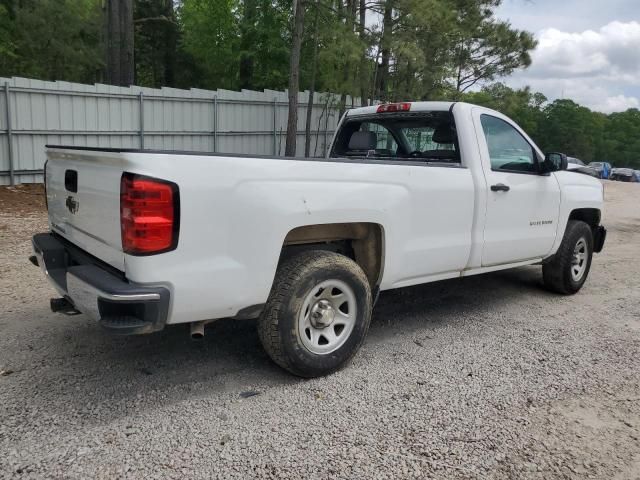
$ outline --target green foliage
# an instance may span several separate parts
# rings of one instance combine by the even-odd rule
[[[317,9],[319,22],[317,38],[306,25],[300,68],[302,88],[309,86],[313,66],[317,66],[317,89],[359,96],[388,99],[412,98],[427,99],[464,91],[477,82],[490,80],[529,63],[528,51],[535,45],[530,36],[492,18],[498,0],[304,0],[304,9]],[[288,83],[291,36],[292,0],[134,0],[136,83],[147,86],[193,86],[207,88],[283,89]],[[104,8],[108,0],[0,0],[0,74],[80,81],[102,80],[105,54]],[[361,19],[388,12],[382,25],[361,25]],[[313,55],[316,37],[318,56]]]
[[[640,110],[633,108],[624,112],[614,113],[608,116],[600,133],[599,142],[598,159],[607,160],[618,166],[628,166],[636,169],[640,169]]]
[[[506,22],[496,21],[493,17],[493,9],[500,4],[500,0],[453,0],[455,9],[458,13],[450,36],[451,40],[455,77],[452,81],[452,86],[456,92],[464,92],[479,82],[486,82],[501,76],[506,76],[518,68],[530,66],[531,60],[529,52],[537,45],[531,33],[514,29]]]
[[[490,82],[531,64],[529,53],[536,45],[530,33],[515,29],[492,16],[500,0],[302,0],[307,11],[300,65],[300,89],[310,88],[315,72],[314,90],[341,93],[343,107],[347,95],[378,100],[432,100],[457,98],[501,111],[518,122],[545,151],[561,151],[586,161],[607,160],[617,165],[640,168],[640,111],[634,109],[609,115],[599,114],[568,100],[548,101],[542,94]],[[133,0],[135,32],[135,80],[138,85],[237,89],[287,89],[292,35],[292,0]],[[91,83],[104,80],[105,63],[105,7],[110,0],[0,0],[0,76],[16,76]],[[371,18],[380,18],[379,24],[371,24]]]
[[[346,17],[338,15],[333,15],[321,6],[319,29],[318,84],[317,89],[321,91],[329,91],[339,93],[357,93],[357,81],[356,72],[366,46],[362,43],[355,30],[354,20],[346,21]],[[302,61],[303,72],[310,67],[310,55],[303,52]],[[313,46],[308,43],[306,51],[310,51]],[[307,77],[303,75],[303,82]]]
[[[192,56],[202,74],[193,86],[213,89],[217,88],[238,89],[242,88],[261,89],[267,88],[278,89],[286,88],[288,75],[290,33],[289,29],[290,15],[290,2],[274,0],[184,0],[179,11],[179,17],[182,29],[182,43],[184,50]],[[241,60],[250,72],[248,77],[240,79]]]
[[[251,79],[245,84],[240,87],[259,90],[266,89],[283,89],[287,87],[291,36],[289,25],[291,20],[290,16],[291,2],[267,0],[255,0],[255,14],[249,22],[242,20],[241,49],[240,54],[251,59],[253,66]]]
[[[538,138],[539,129],[544,123],[544,116],[543,107],[547,100],[545,96],[539,93],[532,93],[528,87],[517,90],[512,89],[501,83],[496,83],[485,87],[481,90],[477,92],[469,92],[464,97],[465,101],[491,108],[500,112],[515,120],[531,137]]]
[[[544,140],[544,144],[548,149],[564,151],[571,155],[579,158],[586,162],[596,160],[598,144],[603,125],[600,115],[594,113],[570,100],[557,100],[542,109],[547,120],[540,127],[539,137]]]
[[[80,82],[92,83],[98,80],[103,66],[102,56],[100,0],[24,0],[20,2],[10,2],[5,0],[0,6],[0,74],[6,76],[16,75],[49,80],[61,79]]]
[[[177,81],[178,62],[180,57],[178,53],[178,38],[180,29],[174,8],[173,0],[137,0],[134,5],[135,31],[135,48],[136,68],[135,83],[148,86],[159,87],[166,85],[175,85]]]
[[[183,29],[183,42],[184,48],[194,59],[199,65],[202,72],[202,78],[195,86],[203,87],[234,88],[237,81],[238,61],[237,49],[238,45],[238,31],[237,18],[238,0],[184,0],[179,13]]]
[[[448,78],[451,72],[451,34],[456,18],[456,12],[447,1],[437,0],[397,0],[395,7],[395,18],[392,26],[391,48],[393,59],[390,75],[388,98],[398,100],[410,98],[423,100],[432,99],[445,94],[449,89]]]

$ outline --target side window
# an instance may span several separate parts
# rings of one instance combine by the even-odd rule
[[[488,115],[481,115],[481,123],[488,147],[491,165],[492,170],[501,171],[524,172],[537,172],[536,157],[533,148],[517,130],[508,123],[498,118]]]

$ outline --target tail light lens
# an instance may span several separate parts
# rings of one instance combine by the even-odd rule
[[[121,180],[120,204],[122,248],[125,253],[136,255],[147,255],[165,252],[175,249],[178,243],[179,221],[179,190],[175,183],[149,177],[128,173],[124,173]]]

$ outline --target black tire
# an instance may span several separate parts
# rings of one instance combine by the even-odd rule
[[[285,260],[278,268],[270,295],[258,322],[258,331],[261,342],[271,359],[277,364],[297,376],[309,378],[327,375],[341,368],[352,358],[362,345],[370,324],[372,305],[371,289],[365,273],[354,261],[342,255],[326,251],[314,250],[301,253]],[[300,335],[299,320],[303,304],[316,287],[327,280],[337,280],[344,283],[351,289],[356,306],[353,327],[341,346],[334,351],[324,354],[313,353],[305,346]]]
[[[550,262],[543,264],[543,278],[545,286],[550,290],[562,294],[574,294],[578,292],[585,282],[588,276],[591,264],[593,252],[593,234],[589,225],[582,221],[574,220],[569,220],[561,245],[553,258]],[[580,276],[577,278],[571,273],[574,266],[574,252],[578,244],[582,240],[586,245],[586,255],[584,268]]]

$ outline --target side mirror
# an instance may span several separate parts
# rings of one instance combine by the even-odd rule
[[[547,172],[551,172],[565,170],[567,169],[568,163],[567,157],[564,153],[552,152],[545,155],[544,166],[544,170]]]

